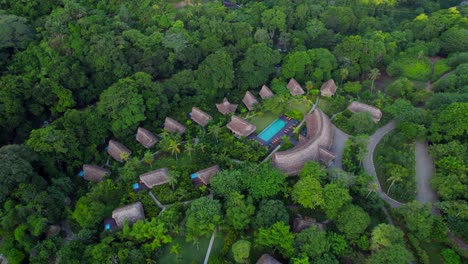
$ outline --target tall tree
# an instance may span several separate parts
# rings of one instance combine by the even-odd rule
[[[187,213],[187,219],[186,224],[187,232],[186,237],[187,241],[193,241],[200,237],[206,236],[212,233],[217,226],[221,223],[222,219],[221,209],[221,205],[218,200],[212,200],[206,197],[203,197],[192,202],[190,207]]]
[[[344,233],[347,238],[351,239],[355,239],[359,237],[359,235],[363,233],[370,224],[370,218],[368,214],[360,207],[355,205],[350,204],[345,207],[338,213],[336,222],[338,229]]]
[[[260,228],[256,237],[255,238],[255,243],[259,246],[273,249],[274,251],[278,250],[280,254],[286,257],[291,257],[294,253],[294,249],[293,245],[294,239],[294,234],[290,233],[289,226],[282,222],[277,222],[272,226],[268,228]]]

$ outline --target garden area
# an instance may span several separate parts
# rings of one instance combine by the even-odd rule
[[[416,191],[415,166],[415,146],[414,142],[408,142],[402,133],[398,129],[391,132],[384,137],[377,146],[374,155],[374,165],[383,191],[396,200],[402,202],[408,202],[415,199]]]

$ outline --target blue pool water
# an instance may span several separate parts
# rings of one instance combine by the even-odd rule
[[[258,135],[259,138],[265,141],[268,141],[281,130],[284,128],[287,123],[287,122],[283,120],[278,118],[266,128]]]
[[[191,179],[199,178],[198,177],[198,173],[195,173],[191,174]]]

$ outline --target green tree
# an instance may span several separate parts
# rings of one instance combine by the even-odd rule
[[[350,117],[348,122],[354,134],[360,135],[361,134],[368,134],[372,131],[374,130],[375,124],[374,120],[372,118],[371,114],[367,112],[358,112],[360,113],[355,113]]]
[[[379,69],[375,68],[374,68],[370,70],[369,74],[369,78],[371,81],[371,92],[373,92],[374,86],[375,79],[376,81],[380,76],[381,75]]]
[[[250,196],[255,200],[259,200],[267,198],[273,197],[279,193],[284,189],[286,181],[286,175],[282,172],[270,164],[266,163],[259,164],[249,164],[245,166],[242,170],[241,177],[241,181],[243,185],[247,190]]]
[[[241,171],[237,170],[222,170],[222,171],[213,176],[210,181],[211,188],[215,194],[227,198],[232,194],[243,190],[240,180],[241,175]]]
[[[8,48],[12,48],[16,51],[25,49],[28,45],[34,38],[35,33],[32,27],[28,23],[27,19],[19,16],[3,14],[0,14],[0,50]]]
[[[154,156],[152,152],[151,154],[151,150],[150,152],[149,150],[144,153],[143,162],[144,160],[144,162],[152,167],[152,163],[154,162]]]
[[[310,176],[322,182],[327,178],[327,172],[326,168],[319,163],[315,161],[309,161],[304,164],[304,166],[298,174],[300,178]]]
[[[446,108],[440,112],[431,125],[430,130],[431,135],[430,139],[434,141],[449,140],[460,138],[468,133],[468,103],[452,103]]]
[[[265,228],[269,227],[278,222],[282,222],[286,224],[289,223],[289,215],[283,202],[279,200],[265,200],[261,202],[253,223],[256,228]]]
[[[284,12],[279,9],[275,8],[271,9],[268,9],[263,12],[261,16],[261,20],[263,25],[269,32],[270,39],[273,39],[275,37],[275,33],[279,30],[281,32],[285,30],[286,28],[286,15]]]
[[[253,205],[253,201],[249,196],[246,200],[244,196],[237,192],[231,194],[228,199],[225,205],[226,207],[226,219],[228,224],[232,226],[236,230],[242,230],[248,227],[255,212],[255,206]]]
[[[340,209],[347,204],[351,202],[352,198],[349,193],[348,189],[342,187],[335,183],[331,183],[326,185],[323,189],[323,195],[324,203],[321,207],[326,214],[329,219],[335,219]]]
[[[390,184],[387,190],[387,194],[391,193],[390,192],[391,187],[396,183],[399,183],[404,181],[402,180],[408,177],[408,170],[404,167],[400,165],[392,164],[391,165],[391,169],[389,169],[389,176],[387,179],[388,182],[390,182]]]
[[[444,249],[441,254],[444,261],[444,263],[451,264],[457,264],[461,263],[461,259],[459,255],[452,249]]]
[[[378,250],[396,245],[404,245],[403,235],[404,235],[402,231],[398,228],[394,226],[386,224],[380,224],[374,228],[372,232],[371,240],[371,244],[370,248],[373,250]]]
[[[361,91],[362,87],[362,86],[359,81],[355,81],[357,82],[347,82],[344,86],[344,88],[345,92],[350,93],[356,95]]]
[[[169,141],[168,149],[171,153],[171,154],[176,156],[176,159],[178,159],[178,156],[177,156],[180,152],[180,142],[174,138]]]
[[[408,263],[414,260],[414,258],[410,251],[403,246],[405,245],[394,245],[389,247],[388,247],[373,253],[366,263],[371,264],[397,263],[400,264]]]
[[[206,197],[203,197],[192,202],[190,207],[187,213],[187,219],[186,224],[187,232],[186,237],[187,241],[195,241],[197,238],[209,235],[213,232],[216,227],[221,223],[222,219],[221,209],[221,205],[218,200],[212,200]]]
[[[348,239],[355,239],[359,237],[359,235],[363,233],[370,224],[370,217],[361,207],[351,204],[346,206],[338,213],[336,223],[339,231],[343,232]]]
[[[231,90],[234,78],[233,69],[233,62],[229,54],[223,50],[220,50],[207,56],[204,61],[200,64],[195,74],[196,78],[196,82],[199,88],[200,94],[206,100],[210,101],[216,98],[221,98]]]
[[[413,201],[408,203],[399,209],[399,213],[403,216],[404,221],[408,230],[413,234],[421,241],[425,241],[427,242],[431,240],[433,230],[435,221],[434,217],[431,213],[431,205],[427,204],[423,205],[417,201]]]
[[[294,185],[292,193],[292,199],[296,202],[307,208],[313,209],[317,207],[325,206],[325,201],[323,195],[323,189],[319,181],[311,176],[306,176],[300,178],[298,182]]]
[[[316,226],[312,226],[302,231],[296,236],[295,241],[295,247],[300,251],[298,252],[304,253],[308,256],[313,259],[321,255],[329,250],[329,246],[326,242],[326,232],[317,228]]]
[[[153,217],[150,221],[138,221],[130,227],[125,223],[120,236],[122,239],[132,241],[141,245],[141,250],[148,252],[154,251],[156,248],[160,248],[164,244],[172,242],[172,237],[168,235],[168,231],[163,222]]]
[[[239,240],[233,244],[232,247],[232,252],[236,263],[248,263],[250,252],[251,246],[251,242],[250,242],[246,240]]]
[[[255,238],[255,242],[258,246],[263,247],[269,248],[279,252],[281,254],[286,257],[291,257],[294,253],[294,249],[293,245],[294,241],[294,234],[291,233],[289,229],[289,225],[282,222],[278,222],[268,228],[260,228]]]

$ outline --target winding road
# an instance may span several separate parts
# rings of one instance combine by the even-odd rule
[[[423,204],[428,202],[433,203],[437,201],[437,197],[436,194],[430,185],[430,181],[432,176],[434,172],[434,167],[432,159],[429,154],[428,150],[428,146],[427,142],[417,141],[415,146],[416,156],[416,170],[417,192],[417,200]]]

